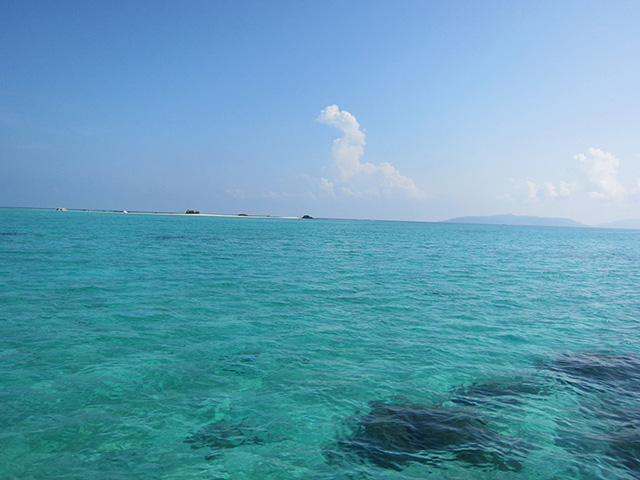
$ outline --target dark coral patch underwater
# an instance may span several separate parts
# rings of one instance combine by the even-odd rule
[[[521,405],[528,399],[544,396],[549,394],[549,388],[545,383],[541,383],[538,379],[527,377],[516,377],[512,378],[501,378],[490,380],[475,382],[467,386],[462,386],[455,389],[452,396],[451,401],[459,405],[463,405],[473,407],[488,407],[492,406],[501,407],[509,406],[516,407]]]
[[[204,457],[209,460],[217,458],[224,449],[231,449],[243,445],[249,445],[259,443],[263,443],[251,430],[242,424],[236,424],[230,423],[224,420],[221,420],[205,426],[192,434],[183,441],[190,444],[192,449],[207,449],[210,453]]]
[[[626,353],[620,354],[601,352],[579,352],[571,354],[564,354],[545,367],[560,383],[576,389],[580,393],[581,405],[579,412],[593,427],[587,432],[576,432],[569,423],[565,425],[555,443],[580,458],[585,458],[602,453],[612,466],[625,469],[636,478],[640,477],[640,356]]]
[[[627,468],[636,478],[640,478],[640,430],[639,425],[628,425],[616,431],[609,432],[607,438],[609,442],[608,455],[614,459],[614,461],[619,462]]]
[[[631,354],[617,354],[598,352],[579,352],[571,354],[565,354],[556,359],[553,363],[545,366],[546,369],[557,375],[559,380],[585,390],[599,390],[608,391],[615,388],[620,393],[637,396],[640,389],[640,356]]]
[[[436,465],[451,459],[465,462],[479,468],[520,471],[522,467],[517,454],[513,453],[514,439],[502,435],[490,429],[482,419],[459,407],[432,407],[416,404],[390,404],[379,402],[373,402],[369,413],[360,417],[353,433],[347,440],[341,442],[341,447],[383,468],[401,470],[410,462],[416,462]]]

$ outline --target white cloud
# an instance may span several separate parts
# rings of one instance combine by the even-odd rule
[[[316,196],[312,192],[308,191],[300,192],[276,192],[270,189],[267,193],[263,193],[253,198],[264,198],[272,200],[286,201],[295,200],[306,199],[310,199],[315,200]]]
[[[348,195],[354,196],[391,197],[395,191],[399,191],[413,198],[425,198],[426,194],[416,186],[412,179],[402,175],[390,163],[386,162],[376,165],[369,163],[362,163],[360,159],[364,156],[365,135],[355,117],[347,111],[341,111],[337,105],[326,106],[317,120],[322,123],[336,127],[342,132],[343,136],[334,140],[332,150],[332,155],[337,173],[333,181],[323,178],[321,179],[323,190],[333,192],[336,184],[340,184],[340,190]]]
[[[531,201],[539,201],[538,192],[538,187],[535,183],[531,181],[527,181],[526,184],[527,184],[528,194],[528,199]]]
[[[567,182],[563,181],[559,181],[556,185],[550,182],[543,182],[540,188],[543,197],[553,199],[560,199],[565,198],[571,195],[575,189],[575,184],[571,184]]]
[[[306,174],[302,174],[298,177],[305,181],[311,186],[312,190],[323,195],[331,197],[336,197],[335,187],[335,183],[331,181],[324,177],[317,178]],[[311,194],[314,198],[315,198],[315,195]]]
[[[266,198],[279,200],[283,200],[287,198],[287,195],[285,194],[277,193],[273,191],[269,191],[268,193],[263,195]]]
[[[596,148],[590,148],[584,153],[574,155],[573,160],[578,162],[582,175],[573,182],[562,181],[554,182],[547,181],[539,183],[529,180],[523,183],[512,181],[515,185],[513,193],[497,197],[502,200],[513,201],[538,202],[546,200],[562,200],[574,195],[578,190],[586,192],[587,196],[593,199],[602,199],[620,202],[635,195],[635,191],[627,190],[618,180],[619,160],[612,154]],[[638,188],[640,191],[640,178],[638,178]]]
[[[345,186],[341,187],[341,191],[348,195],[348,196],[357,197],[362,197],[363,195],[363,193],[358,191],[354,191],[348,187],[343,187]]]
[[[600,199],[610,199],[620,201],[626,196],[626,192],[624,188],[618,181],[617,176],[620,161],[611,154],[595,148],[588,148],[586,154],[579,154],[572,157],[578,161],[582,169],[587,176],[590,186],[593,189],[587,193],[591,198]]]
[[[526,181],[527,198],[529,201],[536,202],[548,199],[554,200],[555,199],[562,199],[570,196],[575,191],[576,185],[564,181],[560,181],[556,184],[547,181],[540,184],[530,181]]]
[[[335,195],[335,191],[334,188],[335,184],[327,179],[323,177],[321,177],[320,182],[320,189],[327,194],[333,196]]]
[[[227,194],[228,195],[234,198],[240,199],[244,199],[245,197],[245,193],[243,190],[237,189],[229,188],[225,190]]]

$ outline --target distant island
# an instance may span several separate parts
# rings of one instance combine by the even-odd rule
[[[626,220],[621,220],[610,222],[605,223],[597,225],[598,228],[603,228],[626,229],[635,229],[640,230],[640,219],[624,219]]]
[[[486,216],[478,216],[456,217],[439,223],[474,224],[499,225],[534,226],[567,227],[587,227],[589,226],[568,218],[554,218],[530,216],[520,216],[509,214],[502,215]]]

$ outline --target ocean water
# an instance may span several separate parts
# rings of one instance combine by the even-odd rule
[[[563,479],[640,479],[640,231],[517,227],[366,221],[233,218],[0,209],[0,479]]]

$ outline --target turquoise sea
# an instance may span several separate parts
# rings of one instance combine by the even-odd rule
[[[542,479],[640,479],[640,231],[518,227],[369,221],[230,218],[12,209],[0,209],[0,479]]]

